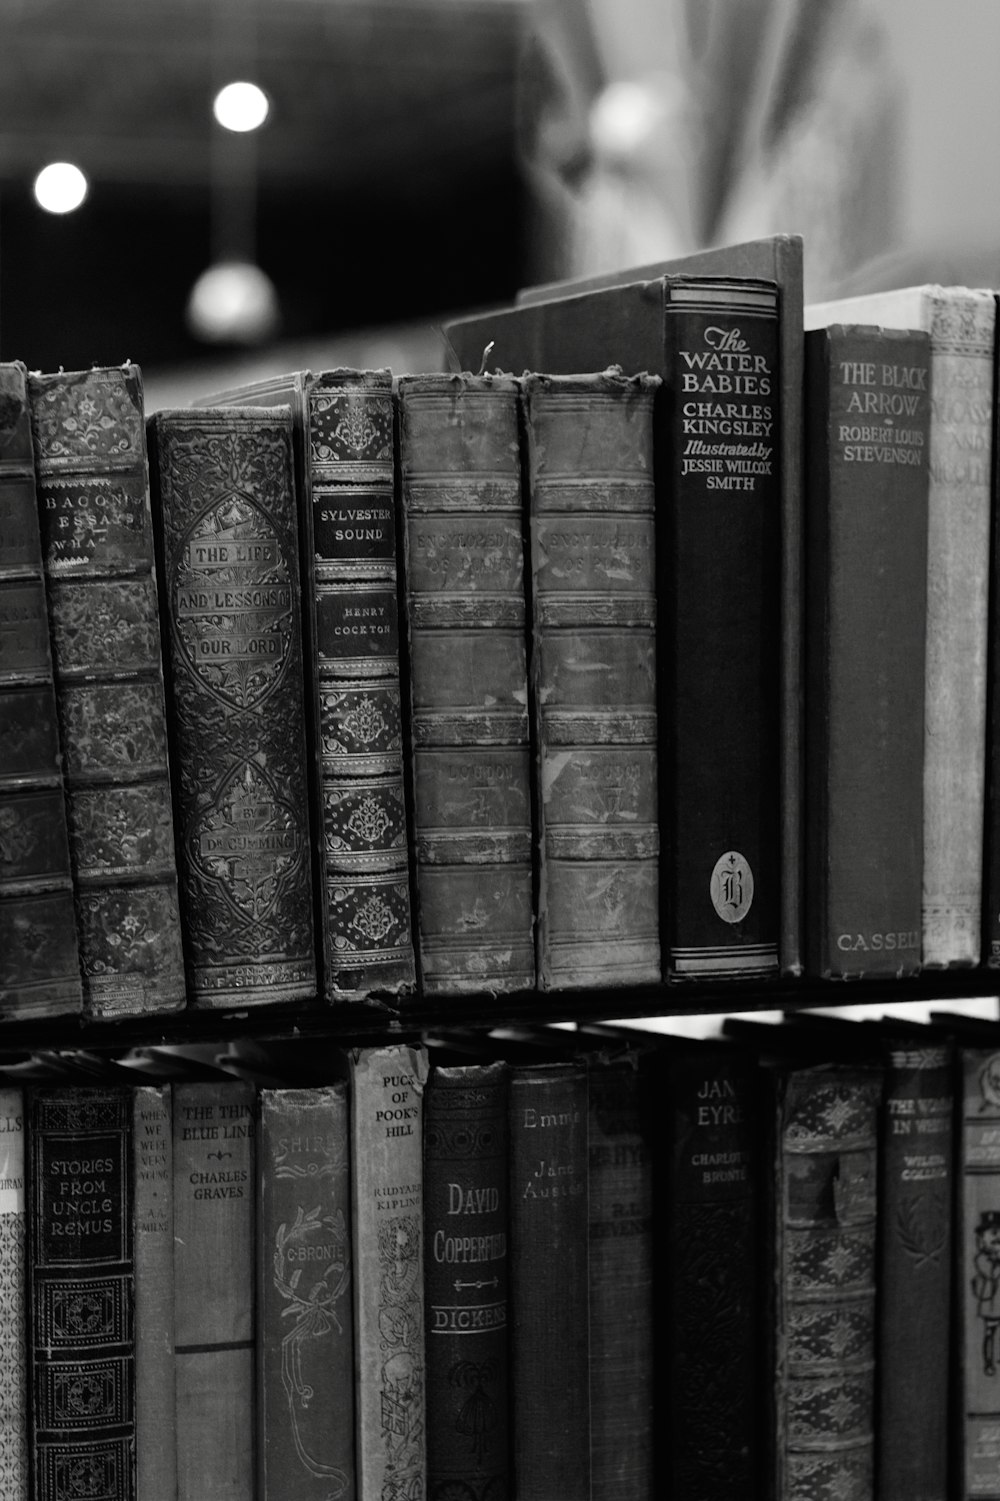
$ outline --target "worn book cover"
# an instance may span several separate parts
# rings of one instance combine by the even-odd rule
[[[446,341],[457,368],[478,369],[487,349],[490,363],[509,370],[582,371],[617,361],[628,368],[664,374],[663,286],[673,277],[764,280],[777,286],[779,308],[776,369],[771,372],[778,412],[773,435],[774,503],[781,514],[776,548],[781,560],[772,576],[774,596],[780,601],[780,752],[777,771],[780,788],[780,963],[785,975],[801,972],[801,898],[803,821],[802,490],[802,376],[803,244],[800,235],[777,235],[699,251],[673,260],[618,270],[604,275],[522,290],[514,306],[479,313],[445,323]],[[658,424],[658,515],[669,506],[670,469],[662,456],[667,427],[663,396]],[[736,745],[741,739],[733,724],[729,739]],[[693,457],[726,458],[723,453]],[[720,390],[722,406],[730,399]]]
[[[173,1264],[177,1501],[245,1501],[254,1495],[255,1205],[255,1087],[236,1079],[196,1083],[179,1082],[172,1086]]]
[[[531,684],[537,727],[536,800],[539,882],[536,934],[538,982],[542,989],[654,982],[661,978],[656,604],[652,415],[657,378],[611,368],[599,374],[556,376],[533,373],[524,377],[533,613]]]
[[[132,1136],[135,1206],[135,1316],[137,1336],[135,1356],[137,1497],[142,1501],[176,1501],[176,1411],[174,1342],[172,1108],[170,1085],[138,1081],[131,1094]]]
[[[424,1201],[427,1416],[427,1492],[429,1501],[447,1501],[455,1495],[506,1497],[510,1491],[508,1318],[509,1260],[507,1074],[503,1061],[430,1068],[424,1099]]]
[[[314,1088],[270,1087],[260,1089],[256,1181],[257,1368],[256,1451],[258,1501],[282,1501],[293,1494],[300,1501],[334,1501],[355,1496],[353,1257],[349,1172],[350,1148],[347,1085],[343,1082]]]
[[[288,403],[291,408],[302,583],[310,785],[314,808],[314,869],[323,990],[330,1001],[407,992],[415,981],[408,869],[408,839],[404,790],[395,498],[394,405],[390,371],[334,369],[320,372],[302,371],[252,382],[208,398],[210,404],[269,406]]]
[[[167,682],[186,964],[191,1005],[203,1008],[300,1000],[316,996],[317,974],[313,919],[297,529],[293,488],[290,416],[287,409],[217,408],[157,412],[149,421],[158,564],[165,617]]]
[[[26,1223],[25,1104],[23,1088],[5,1081],[0,1090],[0,1264],[4,1268],[0,1284],[0,1354],[3,1376],[0,1386],[0,1496],[3,1501],[26,1501],[30,1485],[29,1426],[29,1389],[27,1323],[28,1277]]]
[[[428,1065],[425,1047],[401,1043],[352,1049],[349,1055],[351,1094],[351,1183],[354,1236],[354,1304],[356,1351],[356,1460],[359,1501],[381,1501],[388,1496],[423,1496],[426,1492],[426,1379],[424,1279],[423,1107]]]
[[[67,1497],[90,1496],[109,1501],[136,1501],[135,1396],[134,1214],[131,1097],[126,1087],[38,1087],[31,1090],[27,1139],[29,1159],[29,1359],[31,1374],[31,1431],[32,1496],[38,1501],[66,1501]]]
[[[78,946],[39,523],[25,367],[17,363],[0,364],[0,1014],[9,1017],[43,1017],[80,1011],[82,999]]]
[[[930,343],[926,332],[837,324],[806,335],[807,591],[806,784],[809,796],[806,849],[807,970],[813,977],[844,979],[915,974],[920,967],[923,848],[924,697],[926,651],[930,389]]]
[[[528,717],[527,649],[518,381],[510,377],[466,374],[401,377],[398,383],[405,592],[408,637],[418,946],[422,989],[427,993],[529,990],[534,986],[531,783]]]
[[[554,1501],[591,1495],[588,1301],[589,1297],[587,1116],[588,1102],[587,1070],[583,1061],[510,1065],[510,1359],[513,1490],[519,1501]]]
[[[995,304],[992,292],[925,285],[811,305],[805,315],[808,330],[836,323],[857,322],[923,330],[930,335],[930,396],[927,606],[924,759],[922,922],[922,965],[930,967],[969,966],[980,961],[985,787],[987,658],[991,493],[991,445],[993,440]]]
[[[185,1004],[173,823],[168,772],[158,597],[155,581],[141,371],[130,364],[76,372],[32,373],[28,379],[41,530],[65,779],[85,1012],[96,1018],[177,1010]]]

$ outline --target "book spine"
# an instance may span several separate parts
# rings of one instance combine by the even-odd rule
[[[178,855],[190,1003],[198,1008],[271,1003],[314,997],[317,979],[312,906],[297,532],[292,481],[291,419],[286,409],[207,408],[157,413],[150,421],[156,533],[167,634],[167,680],[178,833]]]
[[[354,1359],[348,1102],[346,1083],[310,1089],[261,1089],[257,1168],[258,1200],[256,1246],[258,1289],[257,1352],[257,1499],[263,1501],[294,1496],[302,1501],[325,1501],[354,1496]]]
[[[172,1120],[170,1086],[141,1084],[132,1091],[135,1218],[135,1321],[137,1333],[135,1356],[137,1495],[140,1501],[176,1501],[176,1437],[174,1336]]]
[[[0,364],[0,829],[0,1012],[9,1018],[39,1018],[80,1011],[82,995],[66,814],[34,471],[25,369],[14,362]]]
[[[168,772],[162,665],[145,444],[141,374],[136,366],[31,375],[28,380],[49,614],[64,768],[85,1012],[99,1018],[174,1011],[185,1004],[173,823]]]
[[[504,1063],[431,1069],[424,1100],[424,1187],[428,1501],[446,1501],[457,1494],[475,1501],[509,1494],[508,1373],[508,1213],[507,1078]]]
[[[38,1088],[32,1091],[28,1137],[30,1200],[29,1346],[31,1369],[31,1440],[34,1501],[64,1501],[73,1495],[89,1495],[112,1501],[136,1501],[134,1350],[134,1207],[132,1187],[132,1110],[128,1090],[111,1088]]]
[[[777,971],[780,918],[779,876],[781,843],[779,686],[781,657],[779,300],[773,283],[668,278],[664,306],[664,397],[661,404],[670,464],[661,551],[660,589],[665,609],[662,717],[665,742],[665,910],[668,935],[667,972],[676,979],[758,978]]]
[[[394,404],[389,371],[333,370],[313,377],[306,386],[309,493],[306,545],[311,566],[311,613],[320,768],[325,876],[325,986],[328,999],[408,991],[415,983],[403,762],[395,494]]]
[[[28,1501],[30,1478],[30,1464],[28,1440],[29,1412],[29,1380],[27,1354],[27,1253],[26,1246],[25,1107],[23,1091],[17,1086],[4,1085],[0,1090],[0,1248],[0,1357],[3,1373],[0,1400],[0,1501]]]
[[[992,293],[947,289],[928,295],[932,355],[927,613],[927,658],[924,792],[923,965],[934,967],[978,964],[980,958],[986,728],[986,672],[990,531],[990,462],[994,406],[993,361],[996,312]]]
[[[588,1117],[589,1303],[592,1501],[651,1501],[654,1494],[653,1166],[648,1127],[648,1101],[642,1097],[647,1081],[633,1056],[619,1059],[594,1058],[590,1065]]]
[[[1000,1427],[1000,1397],[996,1383],[1000,1364],[1000,1159],[1000,1051],[964,1045],[959,1048],[962,1100],[958,1166],[955,1266],[956,1315],[958,1322],[956,1467],[955,1494],[963,1501],[996,1495],[1000,1470],[996,1435]]]
[[[584,1498],[591,1495],[588,1285],[588,1250],[587,1075],[583,1065],[512,1066],[510,1076],[510,1366],[513,1490],[519,1501],[552,1501],[552,1497]]]
[[[524,376],[530,506],[530,553],[533,599],[532,692],[537,723],[537,804],[540,871],[537,922],[537,979],[541,989],[653,982],[660,978],[654,528],[651,418],[655,376],[626,377],[613,369],[594,376]]]
[[[777,1092],[772,1271],[775,1281],[772,1445],[775,1472],[768,1493],[778,1501],[870,1501],[873,1494],[877,1138],[881,1072],[817,1067],[782,1072]]]
[[[532,989],[535,976],[525,591],[518,382],[510,377],[461,375],[403,377],[399,383],[400,457],[412,723],[416,886],[421,984],[426,993]]]
[[[401,1044],[358,1049],[351,1056],[352,1209],[355,1235],[356,1457],[359,1501],[379,1501],[388,1496],[424,1496],[426,1489],[426,1370],[424,1324],[423,1173],[422,1148],[423,1095],[427,1074],[426,1049]]]
[[[669,1435],[661,1456],[662,1486],[671,1493],[697,1495],[705,1501],[723,1501],[731,1495],[760,1496],[764,1458],[758,1397],[762,1354],[759,1303],[763,1266],[760,1237],[760,1104],[756,1070],[733,1048],[672,1048],[661,1060],[653,1082],[665,1115],[656,1170],[656,1204],[658,1287],[656,1331],[663,1350],[658,1417]]]
[[[254,1087],[245,1081],[174,1084],[173,1088],[174,1336],[177,1454],[177,1501],[245,1501],[254,1494],[254,1360],[255,1318],[254,1281]]]
[[[1000,651],[996,644],[1000,638],[1000,423],[994,414],[991,455],[990,554],[987,603],[988,623],[986,702],[985,811],[984,829],[981,962],[989,968],[1000,968]],[[993,377],[995,398],[1000,405],[1000,292],[994,295],[994,346]]]
[[[955,1093],[952,1048],[898,1043],[888,1049],[879,1177],[879,1231],[876,1429],[878,1434],[876,1492],[882,1501],[944,1501],[948,1494],[948,1416],[954,1160],[953,1150]]]
[[[807,523],[807,782],[812,815],[807,828],[807,951],[809,971],[823,979],[916,974],[921,960],[924,693],[926,613],[930,352],[927,334],[869,327],[835,325],[806,335],[806,450],[810,500]]]

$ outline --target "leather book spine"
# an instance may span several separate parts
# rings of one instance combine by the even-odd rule
[[[763,1264],[760,1233],[761,1145],[760,1094],[756,1066],[739,1050],[726,1045],[670,1043],[655,1066],[653,1111],[661,1100],[664,1114],[656,1165],[657,1285],[656,1337],[662,1348],[657,1395],[658,1417],[669,1435],[659,1457],[661,1489],[675,1495],[697,1495],[705,1501],[724,1501],[732,1495],[760,1497],[764,1452],[761,1436],[762,1411],[758,1399],[762,1352],[759,1302]]]
[[[173,1084],[174,1338],[177,1453],[177,1501],[245,1501],[254,1494],[255,1196],[255,1087],[246,1081],[206,1082]]]
[[[644,1097],[649,1081],[634,1054],[619,1057],[594,1056],[590,1061],[588,1119],[589,1294],[592,1501],[651,1501],[654,1493],[654,1314],[653,1169],[649,1123],[651,1102]]]
[[[424,1100],[424,1187],[428,1501],[446,1501],[457,1495],[476,1501],[509,1495],[508,1228],[507,1072],[503,1061],[489,1064],[431,1068]]]
[[[591,1495],[588,1286],[588,1085],[585,1065],[567,1064],[510,1066],[510,1366],[513,1490],[519,1501],[573,1500]]]
[[[1000,639],[1000,425],[994,417],[991,457],[991,517],[989,577],[988,586],[986,739],[981,962],[989,968],[1000,968],[1000,650],[996,644]],[[1000,291],[994,295],[994,348],[993,377],[996,400],[1000,405],[1000,295]]]
[[[949,1395],[949,1357],[953,1347],[951,1336],[952,1223],[955,1181],[953,1148],[955,1093],[952,1047],[896,1039],[887,1049],[879,1186],[879,1231],[876,1426],[876,1493],[882,1501],[945,1501],[948,1495]]]
[[[138,1084],[132,1092],[135,1217],[135,1319],[137,1334],[135,1357],[137,1498],[141,1501],[176,1501],[176,1434],[174,1341],[172,1113],[170,1085]]]
[[[133,365],[28,376],[43,550],[64,768],[85,1012],[94,1019],[173,1011],[185,1006],[185,991],[166,733],[158,599],[155,581],[141,372]]]
[[[779,299],[776,285],[765,282],[669,278],[664,287],[664,388],[661,420],[670,436],[660,450],[669,466],[662,517],[660,595],[664,607],[661,717],[665,749],[664,869],[668,975],[680,979],[762,978],[778,973],[781,832],[779,691],[781,651],[781,584]]]
[[[34,1501],[68,1501],[69,1497],[91,1496],[114,1501],[136,1501],[134,1350],[134,1208],[132,1178],[132,1108],[128,1089],[96,1087],[38,1087],[31,1092],[28,1137],[29,1169],[29,1354],[31,1369],[31,1443]]]
[[[273,1501],[293,1495],[301,1501],[332,1501],[355,1496],[353,1294],[347,1085],[339,1083],[319,1088],[261,1088],[257,1160],[258,1199],[256,1245],[258,1287],[256,1448],[258,1501]]]
[[[214,408],[157,412],[150,420],[150,454],[154,469],[154,515],[167,639],[166,670],[189,1004],[199,1008],[260,1004],[314,998],[317,984],[311,878],[297,527],[292,482],[291,419],[286,409]]]
[[[991,489],[990,461],[994,407],[993,360],[996,317],[994,298],[989,292],[937,289],[928,295],[932,358],[927,612],[927,657],[924,822],[923,965],[933,967],[976,965],[980,959],[986,739],[986,681]]]
[[[921,960],[924,704],[930,396],[930,351],[927,333],[854,325],[834,325],[806,334],[806,465],[809,478],[806,750],[810,816],[807,828],[806,951],[809,973],[822,978],[900,977],[918,972]]]
[[[873,1495],[877,1162],[878,1115],[882,1085],[880,1069],[818,1067],[779,1069],[774,1104],[775,1136],[773,1234],[773,1421],[770,1431],[775,1469],[766,1493],[780,1501],[870,1501]]]
[[[403,377],[399,382],[400,458],[409,659],[418,945],[422,988],[428,993],[501,992],[533,989],[535,975],[524,549],[519,428],[519,383],[512,377],[462,374]]]
[[[0,1501],[26,1501],[30,1488],[29,1425],[29,1386],[26,1315],[28,1280],[26,1237],[25,1106],[23,1090],[14,1084],[0,1087],[0,1267],[0,1355],[3,1377],[0,1387]]]
[[[328,1000],[412,990],[415,968],[410,898],[408,837],[404,785],[396,528],[394,402],[390,371],[337,369],[314,375],[306,384],[306,461],[310,493],[305,542],[311,574],[309,609],[314,646],[312,668],[317,707],[325,881],[325,986]]]
[[[539,884],[536,938],[538,983],[541,988],[616,986],[660,980],[657,762],[655,541],[651,411],[658,378],[611,369],[594,375],[525,375],[524,384],[530,519],[529,544],[533,606],[531,686],[537,725],[537,788]]]
[[[0,363],[0,1013],[9,1018],[41,1018],[80,1011],[83,1001],[52,664],[25,369],[18,363]]]
[[[399,1044],[356,1049],[351,1054],[351,1098],[352,1208],[354,1228],[354,1299],[356,1354],[356,1465],[359,1501],[380,1501],[387,1496],[423,1496],[426,1492],[426,1367],[424,1317],[423,1168],[422,1145],[423,1103],[428,1067],[426,1048]]]

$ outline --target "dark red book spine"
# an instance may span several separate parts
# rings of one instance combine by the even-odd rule
[[[508,1381],[508,1230],[507,1071],[502,1061],[480,1066],[432,1068],[424,1098],[424,1173],[428,1495],[431,1501],[446,1501],[459,1494],[481,1501],[509,1494]]]
[[[660,540],[660,598],[664,609],[661,722],[665,746],[664,870],[668,973],[678,979],[757,978],[777,973],[780,918],[780,735],[781,583],[779,299],[773,282],[680,278],[665,281],[663,417],[669,436],[658,457],[669,466]]]
[[[42,1017],[80,1010],[82,997],[75,913],[33,461],[32,438],[24,367],[16,363],[0,364],[0,831],[0,1013],[8,1017]]]
[[[588,1299],[588,1085],[585,1065],[565,1064],[512,1066],[510,1089],[511,1360],[513,1491],[519,1501],[576,1501],[591,1494]]]
[[[914,974],[920,967],[924,796],[924,711],[930,407],[930,351],[928,334],[854,325],[836,325],[806,334],[807,615],[806,774],[810,813],[806,833],[806,961],[812,976],[840,979]]]

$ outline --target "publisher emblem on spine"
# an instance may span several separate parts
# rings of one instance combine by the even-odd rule
[[[738,851],[728,851],[719,858],[713,869],[710,881],[710,894],[715,911],[722,920],[731,924],[736,924],[745,918],[752,904],[754,893],[754,879],[750,865]]]

